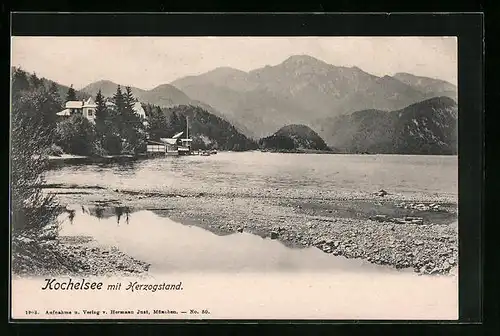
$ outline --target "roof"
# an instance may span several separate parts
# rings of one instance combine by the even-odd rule
[[[156,141],[150,140],[148,140],[147,143],[148,144],[161,145],[165,145],[163,144],[165,143]]]
[[[95,107],[93,108],[97,107],[97,106],[93,100],[92,101],[92,97],[88,98],[84,103],[84,107]]]
[[[160,140],[165,143],[171,145],[175,145],[177,143],[177,139],[173,138],[161,138]]]
[[[55,113],[59,116],[70,116],[70,110],[68,109],[64,109],[64,110],[57,113]]]
[[[181,139],[181,141],[188,141],[189,142],[193,140],[191,139]]]
[[[180,132],[178,133],[171,138],[176,139],[184,133],[185,132]]]
[[[82,108],[83,106],[83,102],[81,101],[67,101],[65,105],[66,108]]]

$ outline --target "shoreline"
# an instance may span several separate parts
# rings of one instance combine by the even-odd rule
[[[132,155],[121,155],[99,156],[82,156],[76,155],[64,154],[60,156],[47,156],[49,167],[53,167],[59,165],[85,164],[106,163],[110,163],[129,162],[147,159],[150,157],[146,154]]]
[[[261,197],[226,194],[185,194],[179,193],[161,194],[127,190],[97,188],[89,192],[76,186],[63,186],[50,190],[65,204],[75,204],[98,208],[122,207],[129,208],[132,217],[134,211],[149,210],[162,217],[167,217],[182,224],[198,226],[219,235],[226,235],[241,232],[246,232],[277,240],[286,246],[293,248],[315,247],[326,253],[351,259],[362,259],[374,264],[384,265],[399,269],[413,269],[415,273],[436,275],[451,273],[458,263],[458,242],[457,203],[441,198],[440,202],[435,199],[408,200],[400,195],[388,195],[384,197],[367,194],[365,198],[348,197],[313,199],[303,198]]]
[[[145,153],[134,155],[125,155],[91,156],[84,156],[68,154],[64,154],[60,156],[47,156],[49,166],[53,167],[59,165],[71,165],[103,163],[112,163],[131,162],[150,159],[154,159],[159,157],[163,157],[163,155],[153,155]],[[455,154],[425,154],[415,153],[411,154],[389,153],[354,153],[325,150],[265,150],[253,149],[255,150],[237,151],[226,151],[218,150],[218,153],[235,153],[254,152],[276,154],[318,154],[337,155],[364,155],[368,156],[387,155],[398,155],[417,156],[421,155],[442,156],[458,156]]]
[[[147,274],[150,264],[140,261],[125,254],[115,247],[99,244],[94,238],[85,236],[59,236],[48,239],[21,235],[14,238],[12,242],[12,276],[19,278],[43,276],[116,276],[142,276]]]

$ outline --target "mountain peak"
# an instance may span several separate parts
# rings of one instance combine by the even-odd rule
[[[226,66],[220,66],[222,67],[218,67],[208,72],[232,72],[241,73],[245,73],[244,71],[234,68]]]
[[[313,57],[308,55],[303,54],[301,55],[293,55],[286,59],[282,64],[287,65],[295,65],[314,64],[320,64],[324,65],[328,63],[325,63],[325,62]]]

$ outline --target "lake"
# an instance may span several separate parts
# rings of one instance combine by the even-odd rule
[[[170,193],[180,192],[187,193],[206,192],[219,195],[235,194],[259,197],[269,191],[284,195],[315,196],[318,192],[350,195],[358,193],[371,193],[382,188],[392,193],[411,194],[426,197],[436,195],[457,201],[458,195],[458,160],[456,156],[367,155],[293,154],[250,152],[223,152],[210,156],[169,157],[118,164],[99,164],[63,166],[47,173],[47,183],[59,183],[82,186],[98,186],[113,189]]]
[[[244,232],[222,235],[169,218],[168,212],[149,211],[138,207],[129,213],[120,213],[119,219],[111,206],[107,208],[108,213],[97,215],[95,205],[76,202],[68,205],[76,210],[73,220],[64,219],[61,235],[92,235],[100,244],[116,246],[128,255],[151,264],[150,281],[183,281],[184,293],[167,292],[127,295],[116,293],[76,293],[70,297],[62,293],[35,295],[63,309],[65,305],[72,307],[81,300],[81,307],[109,309],[110,303],[118,309],[143,307],[169,309],[211,309],[211,318],[263,319],[267,318],[306,319],[456,319],[458,315],[458,279],[457,275],[439,276],[418,275],[409,270],[400,270],[325,253],[314,247],[298,249],[287,247],[278,241]],[[216,212],[224,211],[238,213],[235,208],[226,209],[229,204],[245,207],[250,219],[257,208],[257,200],[271,196],[280,198],[309,197],[313,200],[319,195],[325,199],[359,194],[361,198],[382,188],[392,193],[427,198],[437,197],[457,202],[458,194],[458,162],[456,156],[349,155],[289,154],[252,152],[234,153],[223,152],[211,156],[169,157],[118,164],[100,164],[64,166],[48,171],[47,183],[62,184],[70,188],[95,188],[95,194],[102,190],[138,191],[137,198],[144,192],[153,192],[161,202],[174,202],[175,198],[166,195],[204,193],[215,197],[202,198],[190,197],[189,207],[201,202],[208,210],[216,200],[239,198],[239,203],[220,203]],[[36,290],[36,283],[24,280],[13,287],[25,293]],[[34,304],[17,300],[17,309]],[[73,198],[60,195],[63,200],[78,200],[87,198]],[[260,216],[265,216],[269,208],[262,208]],[[108,283],[124,279],[106,279]]]

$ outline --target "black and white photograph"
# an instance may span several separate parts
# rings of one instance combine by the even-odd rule
[[[11,233],[12,317],[19,319],[229,319],[458,320],[458,39],[453,36],[91,36],[12,36],[11,41],[11,205]]]

